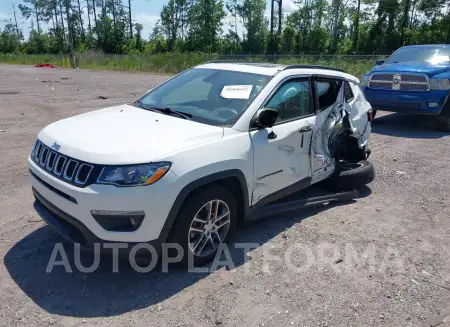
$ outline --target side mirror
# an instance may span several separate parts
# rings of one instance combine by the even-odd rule
[[[266,108],[265,108],[258,110],[258,111],[256,115],[256,125],[260,128],[268,128],[273,127],[278,117],[278,112],[277,110]]]
[[[380,65],[384,64],[385,60],[383,59],[379,59],[377,60],[376,61],[376,65]]]

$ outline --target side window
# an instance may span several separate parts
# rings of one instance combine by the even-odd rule
[[[310,102],[310,90],[309,81],[306,77],[305,79],[296,79],[285,82],[276,92],[269,101],[266,106],[268,108],[274,109],[278,111],[278,122],[299,118],[312,114]]]
[[[344,83],[344,96],[345,100],[348,104],[350,102],[354,99],[354,95],[352,90],[348,82],[346,80]]]
[[[342,80],[323,78],[315,78],[315,84],[316,94],[318,101],[318,110],[321,111],[326,109],[333,105],[337,100],[342,83]]]

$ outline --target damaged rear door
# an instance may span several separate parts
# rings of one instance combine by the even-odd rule
[[[315,119],[311,80],[309,76],[303,77],[291,77],[281,82],[262,107],[278,110],[278,118],[273,128],[259,129],[251,128],[250,135],[253,144],[254,162],[254,173],[252,205],[264,198],[264,202],[269,202],[281,197],[286,194],[298,189],[304,188],[310,185],[311,177],[310,142],[312,134],[315,128]]]
[[[336,77],[313,75],[313,81],[316,109],[316,129],[313,135],[311,147],[312,182],[314,183],[327,178],[334,172],[335,166],[335,162],[331,147],[334,139],[341,128],[342,116],[345,115],[343,101],[343,79]]]

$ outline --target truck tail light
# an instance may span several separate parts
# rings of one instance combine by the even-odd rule
[[[369,122],[372,122],[374,118],[373,115],[373,110],[371,109],[369,109],[367,113],[368,114],[368,118]]]

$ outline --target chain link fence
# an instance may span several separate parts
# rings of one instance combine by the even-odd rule
[[[375,64],[376,59],[385,58],[389,55],[378,54],[366,55],[343,55],[339,54],[335,55],[325,54],[298,54],[294,55],[284,54],[211,54],[198,52],[186,53],[179,52],[152,54],[132,54],[128,55],[116,54],[106,54],[96,51],[88,51],[76,54],[76,61],[79,68],[104,69],[130,71],[141,71],[172,74],[180,72],[190,67],[210,61],[218,60],[252,62],[262,62],[282,64],[312,64],[327,65],[342,69],[357,76],[361,76],[366,71]],[[35,64],[46,63],[53,64],[64,68],[63,59],[69,55],[36,55],[14,54],[0,54],[0,62],[15,64]]]

